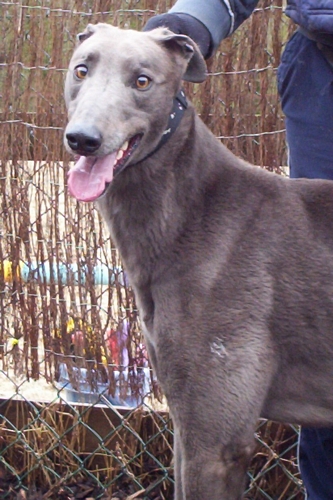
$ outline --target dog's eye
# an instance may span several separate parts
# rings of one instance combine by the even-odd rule
[[[79,65],[74,68],[74,74],[77,80],[82,80],[87,76],[88,72],[88,68],[84,65]]]
[[[146,90],[150,87],[151,83],[152,80],[147,76],[145,75],[141,75],[137,77],[135,84],[137,89],[140,90]]]

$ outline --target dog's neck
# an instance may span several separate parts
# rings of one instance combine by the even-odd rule
[[[189,104],[173,134],[169,136],[167,145],[158,148],[155,154],[124,170],[110,187],[109,195],[97,202],[99,210],[108,222],[113,240],[118,248],[133,285],[148,281],[156,269],[155,265],[161,254],[168,254],[168,246],[173,244],[190,224],[193,204],[201,203],[203,187],[211,177],[210,171],[216,169],[213,161],[211,165],[201,164],[201,158],[205,151],[220,150],[221,146],[198,117],[193,107]],[[135,274],[139,269],[139,275]]]

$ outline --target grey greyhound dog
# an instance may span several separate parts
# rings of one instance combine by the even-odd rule
[[[78,37],[78,45],[71,60],[65,86],[65,97],[69,118],[65,134],[66,148],[80,157],[69,173],[68,183],[71,194],[81,201],[95,201],[118,248],[136,295],[150,359],[160,384],[167,398],[175,429],[175,500],[239,500],[245,488],[246,471],[254,449],[254,433],[258,418],[316,426],[333,425],[333,182],[318,180],[291,180],[248,164],[235,156],[218,141],[200,119],[181,91],[182,81],[202,82],[206,75],[205,63],[192,39],[161,28],[150,32],[123,30],[104,24],[89,25]]]

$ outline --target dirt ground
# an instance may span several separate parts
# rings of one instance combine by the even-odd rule
[[[9,399],[15,394],[14,399],[25,399],[30,401],[47,402],[54,401],[57,397],[57,389],[51,384],[46,382],[45,378],[41,377],[38,381],[29,381],[24,377],[22,378],[7,374],[4,371],[0,370],[0,399]]]

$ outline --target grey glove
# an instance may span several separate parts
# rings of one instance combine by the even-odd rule
[[[167,13],[155,16],[149,19],[142,31],[149,31],[159,27],[166,27],[177,34],[183,34],[189,36],[199,47],[201,52],[205,59],[211,55],[211,37],[209,32],[205,25],[191,15],[180,13]]]

